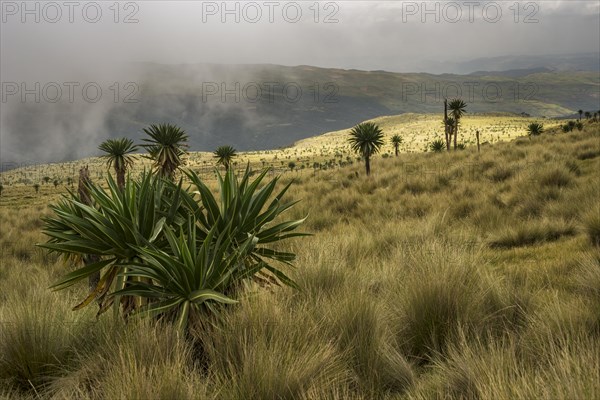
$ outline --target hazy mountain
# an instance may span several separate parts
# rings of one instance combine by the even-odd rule
[[[516,78],[524,77],[530,75],[538,73],[549,73],[554,71],[550,69],[545,67],[539,67],[535,68],[518,69],[502,71],[477,71],[468,75],[477,77],[492,76],[498,76]]]
[[[80,102],[36,103],[8,102],[2,106],[2,162],[43,162],[68,160],[98,154],[97,145],[106,138],[126,136],[138,141],[143,137],[142,129],[152,123],[169,122],[182,126],[190,135],[192,150],[211,150],[222,144],[230,144],[241,150],[269,149],[288,145],[297,140],[325,132],[342,129],[373,117],[407,112],[422,113],[438,113],[443,111],[443,97],[460,96],[468,102],[468,113],[487,112],[529,113],[533,116],[552,116],[571,115],[579,109],[594,111],[600,109],[599,72],[555,71],[538,68],[513,70],[502,73],[477,73],[469,75],[400,73],[319,68],[308,66],[287,67],[275,65],[167,65],[144,63],[137,65],[136,85],[140,90],[131,97],[138,102],[130,103],[120,101],[89,104]]]
[[[459,62],[441,62],[431,61],[426,69],[438,73],[445,72],[449,72],[461,74],[470,74],[477,71],[488,71],[498,72],[514,70],[536,69],[541,68],[548,69],[554,71],[600,71],[600,52],[593,52],[591,53],[584,53],[553,55],[517,55],[480,58]]]

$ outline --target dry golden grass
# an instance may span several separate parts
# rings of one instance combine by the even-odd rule
[[[298,174],[311,174],[315,163],[337,168],[340,163],[349,164],[357,161],[356,154],[352,153],[347,138],[350,128],[297,141],[292,147],[271,150],[242,152],[234,160],[234,168],[243,169],[249,163],[253,168],[272,167],[279,173],[290,172],[288,164],[292,161]],[[103,180],[109,172],[104,161],[96,156],[86,159],[58,164],[25,165],[20,168],[2,173],[0,178],[4,184],[4,196],[0,200],[18,204],[23,198],[28,203],[35,201],[44,204],[58,193],[64,193],[71,187],[69,179],[73,180],[76,186],[79,168],[89,165],[91,177],[96,180]],[[371,120],[383,129],[385,136],[385,143],[378,158],[395,154],[390,138],[398,133],[403,139],[400,149],[402,153],[422,153],[428,143],[443,136],[442,115],[432,114],[406,114],[379,117]],[[459,142],[475,146],[475,131],[479,130],[481,134],[481,143],[488,144],[512,140],[527,133],[527,124],[534,122],[542,122],[547,129],[561,125],[559,120],[527,118],[510,114],[478,114],[466,116],[460,123]],[[211,152],[192,152],[187,158],[187,166],[195,170],[206,179],[213,179],[212,171],[215,166],[215,158]],[[148,169],[152,167],[151,162],[138,154],[133,174],[139,174],[144,168]],[[594,157],[588,149],[582,149],[578,157]],[[36,183],[40,185],[38,194],[33,188]],[[59,180],[59,185],[55,188],[53,182]]]
[[[10,186],[0,204],[2,254],[0,272],[0,398],[71,398],[94,399],[132,398],[297,399],[549,399],[563,398],[592,399],[600,397],[600,250],[597,244],[597,209],[600,190],[600,126],[589,124],[583,132],[551,133],[483,147],[479,155],[474,147],[447,154],[410,154],[374,160],[372,177],[365,178],[361,162],[335,169],[286,173],[282,181],[296,180],[288,195],[302,201],[291,210],[290,218],[310,215],[303,229],[316,235],[281,245],[297,253],[296,269],[290,272],[302,289],[249,287],[238,305],[227,308],[222,319],[198,322],[190,337],[178,337],[170,327],[139,322],[126,326],[108,316],[95,322],[93,310],[71,313],[70,309],[85,293],[85,285],[55,294],[46,287],[71,267],[31,247],[44,239],[39,218],[48,212],[45,204],[58,198],[53,187],[44,187],[36,197],[19,199],[19,186]]]

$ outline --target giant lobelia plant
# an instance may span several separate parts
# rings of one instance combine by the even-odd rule
[[[136,297],[135,313],[156,316],[170,316],[176,319],[180,327],[185,327],[188,319],[195,311],[211,309],[211,302],[231,303],[235,301],[236,289],[242,281],[249,279],[276,284],[296,285],[273,261],[291,265],[296,254],[275,250],[270,246],[287,238],[307,235],[295,231],[304,220],[280,220],[281,215],[296,203],[282,201],[290,185],[275,193],[278,177],[263,184],[268,170],[252,179],[249,167],[239,180],[231,170],[223,175],[216,171],[219,193],[216,197],[194,172],[185,171],[191,185],[184,189],[182,181],[178,183],[145,172],[138,181],[128,178],[122,191],[109,175],[107,191],[96,185],[90,185],[90,193],[94,206],[84,205],[72,194],[51,207],[54,213],[45,219],[44,233],[50,238],[40,246],[67,256],[97,253],[101,261],[78,269],[66,275],[52,286],[56,290],[64,289],[98,271],[102,271],[102,276],[96,288],[75,309],[82,308],[96,299],[102,300],[101,313],[123,296]]]

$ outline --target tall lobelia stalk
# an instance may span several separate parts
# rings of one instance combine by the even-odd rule
[[[444,99],[444,119],[445,139],[447,151],[450,151],[450,131],[449,133],[450,128],[448,122],[448,114],[447,99]]]
[[[188,134],[181,128],[171,124],[156,124],[142,130],[150,137],[142,140],[146,143],[141,146],[150,153],[146,157],[154,162],[156,170],[159,175],[172,181],[175,179],[175,172],[183,165],[187,150]]]
[[[120,189],[123,190],[125,183],[125,175],[128,169],[132,167],[134,162],[134,159],[131,153],[137,150],[137,146],[135,146],[132,140],[127,138],[121,138],[119,139],[109,139],[103,142],[98,148],[105,153],[103,156],[107,161],[108,167],[113,166],[117,179],[117,183]]]
[[[454,120],[453,136],[454,142],[454,150],[456,151],[458,147],[457,141],[459,124],[461,119],[466,112],[467,105],[462,99],[456,98],[451,100],[448,106],[451,112],[452,117]]]
[[[370,159],[374,154],[378,153],[381,147],[384,143],[383,138],[384,136],[382,131],[379,126],[371,122],[366,122],[357,125],[351,130],[349,139],[348,140],[351,146],[351,149],[359,154],[364,158],[365,162],[366,175],[369,176],[371,171],[370,164]]]

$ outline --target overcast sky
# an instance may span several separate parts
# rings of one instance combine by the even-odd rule
[[[487,57],[599,52],[600,46],[600,4],[598,0],[583,1],[549,0],[528,2],[460,1],[455,2],[367,1],[207,1],[60,1],[29,2],[0,0],[1,11],[0,40],[0,75],[2,86],[0,109],[0,158],[3,164],[14,160],[39,162],[94,155],[98,143],[111,133],[106,121],[112,105],[108,99],[115,93],[109,82],[131,82],[137,79],[136,61],[170,64],[199,63],[310,65],[323,67],[404,72],[473,72],[459,69],[458,62]],[[103,82],[103,102],[67,101],[68,92],[56,104],[52,102],[52,84],[40,105],[32,101],[41,93],[39,88],[22,100],[24,82],[30,90],[36,81],[43,85],[54,82],[64,90],[69,82],[81,83],[78,92],[81,96],[83,82]],[[128,92],[123,85],[118,94],[119,103]]]
[[[147,1],[123,2],[104,1],[92,2],[27,2],[24,8],[22,2],[2,0],[1,69],[3,81],[36,78],[68,79],[74,72],[86,71],[92,78],[133,61],[150,61],[162,63],[265,63],[398,71],[424,72],[432,70],[432,62],[456,61],[505,55],[554,54],[598,51],[600,47],[600,1],[549,0],[528,2],[459,1],[455,2],[349,1],[315,2],[259,1],[255,2]]]

